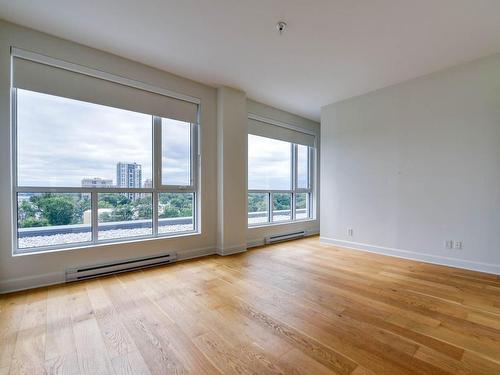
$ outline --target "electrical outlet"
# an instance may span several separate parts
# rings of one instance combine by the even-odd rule
[[[347,235],[349,236],[353,236],[353,228],[348,228],[347,231]]]
[[[462,250],[463,245],[462,241],[455,241],[454,244],[454,249],[460,250],[461,248]]]
[[[445,247],[448,249],[453,249],[454,247],[454,241],[452,240],[446,240],[445,243]]]

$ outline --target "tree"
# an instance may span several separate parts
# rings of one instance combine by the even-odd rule
[[[99,221],[102,222],[109,222],[113,221],[113,220],[109,212],[104,212],[99,214]]]
[[[302,193],[300,194],[296,194],[296,207],[299,208],[306,208],[306,204],[307,204],[306,200],[307,198],[307,194],[302,194]]]
[[[137,219],[151,219],[152,217],[152,212],[151,197],[149,196],[145,196],[147,197],[140,198],[134,201],[133,204],[134,212]]]
[[[44,218],[38,219],[37,219],[33,217],[29,217],[23,220],[20,220],[19,225],[20,228],[24,228],[39,227],[48,226],[49,224],[48,220]]]
[[[75,201],[75,206],[73,216],[72,224],[78,224],[82,222],[81,218],[83,217],[84,212],[91,209],[91,205],[90,196],[87,194],[83,195],[79,194],[79,199]]]
[[[99,203],[101,206],[101,202],[105,202],[110,205],[107,207],[116,207],[120,205],[125,205],[131,203],[131,201],[126,195],[118,193],[105,193],[103,194],[99,194]]]
[[[38,206],[41,211],[44,218],[47,219],[50,225],[67,225],[72,223],[74,217],[75,209],[75,204],[74,200],[69,197],[61,195],[56,195],[44,194],[41,198],[36,200]]]
[[[274,210],[289,210],[291,207],[291,195],[287,193],[277,193],[273,194],[273,206]]]
[[[18,215],[19,219],[19,227],[25,227],[44,226],[53,225],[64,225],[80,223],[84,211],[90,208],[90,200],[86,197],[82,198],[82,195],[70,194],[45,193],[33,195],[28,200],[24,200],[20,203]]]
[[[29,219],[35,219],[37,212],[37,207],[29,200],[22,200],[19,205],[18,208],[18,217],[20,221],[23,221]]]
[[[133,220],[134,213],[131,206],[127,204],[128,205],[125,205],[119,206],[115,208],[110,216],[111,217],[111,221],[128,221]]]
[[[262,212],[267,211],[267,194],[257,193],[252,193],[248,195],[248,211],[251,212]]]
[[[188,193],[161,193],[159,199],[163,209],[159,216],[162,218],[188,217],[192,216],[192,208],[193,204],[192,199],[192,194]]]

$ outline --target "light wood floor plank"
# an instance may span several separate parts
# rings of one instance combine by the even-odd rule
[[[23,318],[26,305],[27,293],[20,293],[16,294],[13,294],[1,297],[3,301],[0,317],[0,368],[9,368],[11,363],[20,326]]]
[[[68,292],[68,288],[63,285],[48,288],[47,303],[47,331],[45,355],[46,366],[51,370],[48,372],[60,372],[64,373],[68,368],[74,368],[74,360],[77,358],[76,353],[75,339],[72,327],[72,319],[71,314],[72,306]]]
[[[320,243],[316,237],[254,249],[242,254],[226,257],[213,256],[115,276],[0,296],[0,374],[205,374],[343,374],[362,375],[387,374],[500,374],[500,276],[355,251]]]
[[[121,356],[116,357],[111,360],[114,371],[116,375],[149,375],[150,372],[142,356],[139,351],[133,351],[135,352],[130,352]]]
[[[169,339],[165,332],[165,326],[174,323],[165,316],[158,319],[157,313],[148,301],[147,297],[133,293],[133,289],[126,287],[121,280],[116,277],[102,280],[105,291],[119,312],[120,319],[134,341],[136,346],[147,364],[149,370],[152,374],[181,373],[185,373],[185,367],[179,360],[172,347]]]
[[[103,289],[98,280],[92,280],[87,283],[87,291],[94,313],[105,343],[108,355],[110,359],[121,356],[125,358],[128,353],[135,352],[137,349],[131,337],[119,319],[116,310]]]
[[[60,356],[54,357],[50,359],[45,361],[45,370],[47,374],[54,375],[80,375],[80,369],[78,361],[78,357],[76,351],[75,352],[67,353]]]
[[[45,373],[45,354],[46,332],[47,304],[47,289],[39,289],[27,295],[26,306],[17,338],[14,352],[10,366],[10,374],[41,374]]]
[[[101,333],[100,329],[95,318],[88,318],[90,319],[81,320],[74,323],[73,328],[74,333],[80,370],[82,374],[108,374],[111,370],[111,365]]]

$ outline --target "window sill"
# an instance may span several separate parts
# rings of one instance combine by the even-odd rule
[[[186,232],[175,235],[160,235],[156,237],[141,237],[125,239],[121,241],[119,240],[115,241],[111,240],[95,243],[75,243],[74,245],[51,247],[42,247],[38,249],[34,249],[18,250],[12,253],[12,257],[18,257],[51,253],[66,251],[72,251],[86,249],[90,249],[98,247],[105,247],[130,244],[153,241],[170,239],[174,239],[201,235],[201,231],[194,231],[192,232]]]
[[[272,227],[287,225],[304,223],[308,223],[313,222],[318,220],[310,217],[309,219],[305,219],[292,221],[286,221],[280,222],[266,223],[254,225],[250,225],[246,228],[250,230],[252,229],[256,229]]]

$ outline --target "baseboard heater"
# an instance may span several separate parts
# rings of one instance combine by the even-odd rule
[[[130,271],[152,267],[171,263],[177,261],[177,253],[166,253],[147,257],[117,261],[109,263],[87,266],[66,269],[65,278],[65,282],[70,282],[114,274],[123,272]]]
[[[295,239],[304,237],[306,235],[306,231],[298,231],[296,232],[286,233],[275,235],[269,236],[265,238],[265,243],[268,244]]]

